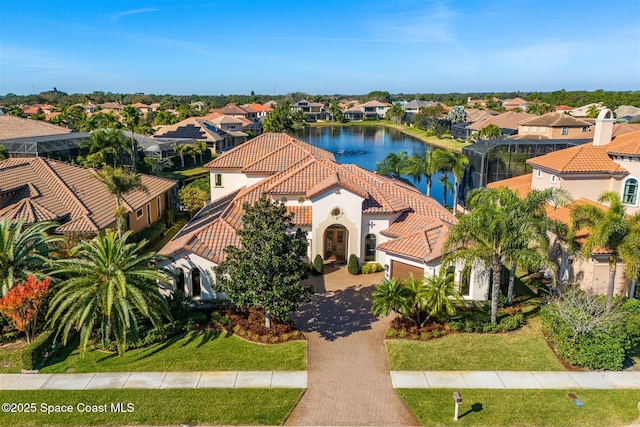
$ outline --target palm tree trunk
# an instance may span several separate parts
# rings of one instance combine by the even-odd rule
[[[453,212],[454,216],[457,212],[458,196],[458,183],[454,181],[453,192]]]
[[[607,291],[606,310],[607,312],[611,310],[613,297],[615,286],[615,279],[617,266],[616,264],[617,258],[614,256],[609,259],[609,279]]]
[[[429,198],[430,197],[431,191],[431,176],[429,176],[425,175],[426,181],[426,194]]]
[[[131,129],[131,133],[132,151],[132,169],[135,174],[136,172],[136,147],[135,140],[133,136],[133,129]]]
[[[491,265],[493,276],[492,292],[491,315],[491,324],[497,324],[497,313],[498,305],[500,290],[500,282],[501,272],[502,266],[498,257],[494,257],[492,260],[492,267]]]
[[[508,285],[507,299],[509,306],[512,302],[514,291],[515,276],[516,270],[516,261],[512,260],[510,264],[509,287]]]

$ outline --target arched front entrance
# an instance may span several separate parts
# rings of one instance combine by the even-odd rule
[[[348,233],[345,227],[340,225],[332,225],[325,230],[323,242],[324,242],[324,259],[331,261],[344,262],[347,250],[347,243]]]

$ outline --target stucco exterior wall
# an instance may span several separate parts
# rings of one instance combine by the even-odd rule
[[[233,192],[247,185],[247,176],[239,171],[219,170],[211,170],[210,174],[211,196],[211,201],[216,200]],[[220,186],[216,186],[215,178],[216,174],[221,174],[222,181]]]
[[[158,264],[159,268],[166,268],[168,271],[175,272],[177,268],[181,268],[185,276],[185,293],[192,296],[192,283],[191,274],[192,270],[196,268],[200,270],[201,287],[201,293],[200,297],[193,297],[198,300],[225,299],[225,294],[215,292],[215,274],[213,268],[217,265],[206,259],[194,254],[184,251],[180,251],[174,255],[173,260],[167,260],[163,261]],[[173,286],[171,289],[161,288],[163,294],[167,295],[175,290],[175,280],[173,280]]]
[[[128,218],[129,230],[136,232],[142,231],[152,224],[158,221],[163,217],[163,213],[167,208],[165,200],[165,193],[164,193],[152,199],[146,204],[143,207],[128,214]],[[141,210],[141,214],[139,217],[138,214]]]

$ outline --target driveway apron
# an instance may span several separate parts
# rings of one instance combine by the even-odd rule
[[[318,289],[312,300],[294,320],[298,328],[306,332],[308,339],[308,388],[285,424],[303,426],[343,426],[355,425],[366,426],[421,425],[393,389],[384,344],[385,333],[390,318],[377,319],[370,313],[371,294],[376,284],[382,281],[383,273],[355,276],[349,275],[344,267],[339,269],[330,266],[323,276],[318,276],[307,279]]]

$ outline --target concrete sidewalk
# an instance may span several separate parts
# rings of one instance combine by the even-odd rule
[[[87,373],[43,374],[0,374],[0,390],[79,390],[112,389],[170,389],[189,388],[194,389],[217,388],[307,388],[307,371],[219,371],[217,372],[121,372]]]
[[[491,389],[640,389],[640,371],[607,372],[579,372],[557,371],[454,371],[391,371],[392,384],[394,388],[430,388]]]

